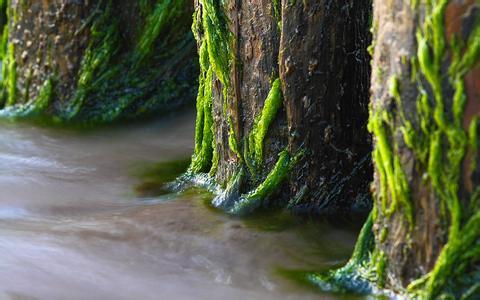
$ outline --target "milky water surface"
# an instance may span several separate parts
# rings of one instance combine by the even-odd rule
[[[281,217],[268,216],[245,220],[229,217],[213,210],[205,204],[211,195],[196,189],[180,194],[145,198],[134,191],[141,182],[139,171],[159,162],[188,158],[193,151],[194,113],[187,112],[175,117],[134,125],[81,132],[75,130],[44,128],[23,123],[0,122],[0,299],[299,299],[346,299],[346,296],[322,294],[288,279],[280,274],[279,270],[321,270],[344,262],[349,257],[357,230],[326,224],[306,224]]]

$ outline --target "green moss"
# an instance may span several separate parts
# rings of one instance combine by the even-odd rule
[[[441,253],[432,272],[410,285],[409,291],[418,297],[425,299],[435,298],[448,289],[461,290],[459,286],[455,287],[454,283],[458,278],[452,276],[453,266],[463,261],[459,255],[461,247],[479,247],[472,245],[473,236],[478,237],[478,230],[468,225],[473,219],[463,214],[459,194],[461,179],[462,162],[470,140],[478,140],[477,136],[469,138],[462,126],[466,98],[463,77],[467,69],[474,65],[468,56],[479,58],[474,40],[477,33],[478,26],[470,37],[468,49],[462,57],[456,45],[451,46],[453,53],[449,81],[454,92],[451,108],[447,108],[444,96],[447,87],[444,86],[442,67],[446,59],[446,45],[444,29],[444,17],[447,1],[428,2],[426,6],[427,13],[423,27],[417,33],[418,55],[418,72],[417,68],[417,60],[411,60],[413,77],[419,88],[420,95],[417,101],[417,123],[420,128],[415,128],[405,116],[401,103],[401,94],[399,80],[393,79],[390,92],[398,105],[404,140],[414,153],[421,168],[425,168],[429,183],[447,210],[449,223],[448,241]],[[410,221],[413,212],[407,207],[411,201],[408,197],[395,198],[409,188],[405,177],[398,180],[390,179],[397,169],[399,175],[403,173],[394,141],[388,139],[393,131],[393,122],[386,110],[378,109],[372,114],[370,127],[377,141],[375,160],[381,182],[380,195],[383,210],[387,208],[384,197],[388,197],[392,208],[399,200],[404,203],[404,212],[406,219]],[[384,269],[387,262],[379,260],[371,262],[378,269]],[[421,78],[425,78],[430,92],[426,92],[422,87]],[[462,236],[471,236],[472,240],[463,239]],[[451,117],[446,113],[451,112]],[[461,226],[466,221],[467,225]]]
[[[8,107],[0,111],[0,116],[4,117],[19,118],[28,117],[32,118],[36,118],[40,117],[45,110],[50,106],[55,96],[54,92],[54,88],[56,80],[53,76],[46,80],[41,88],[37,97],[25,103],[20,103],[13,106]]]
[[[195,151],[192,160],[190,171],[194,173],[207,172],[211,169],[214,150],[214,130],[212,105],[213,97],[212,93],[213,83],[213,69],[210,65],[208,51],[207,42],[205,39],[201,45],[199,50],[200,64],[199,89],[197,97],[197,113],[195,129],[196,133],[195,138]]]
[[[384,252],[379,250],[377,255],[375,255],[372,259],[376,268],[375,271],[377,276],[377,280],[376,283],[378,287],[383,288],[385,287],[386,273],[387,258]]]
[[[214,141],[213,132],[214,128],[212,110],[212,100],[213,102],[212,88],[213,68],[208,68],[204,78],[200,78],[200,87],[197,99],[197,115],[196,134],[196,139],[195,152],[192,158],[192,164],[190,170],[192,173],[208,172],[212,165]]]
[[[90,30],[91,35],[88,47],[84,55],[81,65],[80,71],[78,75],[77,89],[73,98],[65,110],[63,117],[68,120],[74,119],[80,112],[87,99],[90,90],[92,90],[100,84],[94,81],[96,74],[105,74],[115,53],[118,48],[118,21],[114,21],[110,24],[110,19],[113,13],[112,3],[109,1],[105,12],[101,13],[95,20]]]
[[[286,149],[279,154],[279,158],[274,168],[270,172],[265,179],[256,189],[245,195],[241,196],[239,200],[235,204],[232,209],[229,210],[229,213],[237,215],[245,215],[251,213],[262,205],[264,200],[273,193],[276,192],[287,177],[292,168],[296,165],[297,161],[303,156],[303,152],[300,152],[293,157],[289,153]]]
[[[372,250],[373,242],[373,231],[372,233],[374,218],[374,214],[371,212],[361,230],[351,258],[349,262],[352,265],[357,265],[361,264],[367,260],[370,252]]]
[[[275,18],[277,22],[277,25],[280,31],[281,28],[281,19],[282,21],[281,12],[282,8],[281,5],[281,1],[279,0],[272,0],[273,12]]]
[[[7,107],[15,105],[17,101],[17,64],[15,58],[15,47],[13,43],[9,43],[5,40],[6,53],[3,58],[2,65],[2,75],[0,88],[1,88],[1,101],[2,106]]]
[[[480,283],[474,283],[471,288],[467,290],[464,295],[463,294],[461,300],[471,300],[475,299],[476,296],[480,294]]]
[[[9,33],[8,15],[7,12],[7,0],[1,0],[0,5],[0,15],[1,17],[0,22],[1,34],[2,32],[0,43],[0,59],[4,59],[7,52],[8,39]]]
[[[438,258],[433,270],[424,277],[411,283],[408,290],[422,299],[431,299],[440,295],[447,290],[445,287],[448,282],[456,279],[448,276],[455,272],[460,278],[470,266],[469,261],[478,261],[480,258],[480,247],[477,242],[480,234],[480,212],[476,211],[459,233],[459,238],[450,239],[443,249]],[[455,287],[451,287],[453,291],[455,290]],[[464,295],[467,293],[461,293]]]
[[[229,131],[228,143],[231,150],[241,159],[242,157],[239,152],[239,147],[235,132],[231,120],[232,116],[229,116],[226,109],[229,97],[229,91],[231,84],[230,75],[230,71],[235,60],[234,53],[231,48],[233,43],[233,35],[229,28],[229,21],[224,12],[223,2],[212,0],[201,0],[202,14],[202,22],[203,38],[208,52],[209,64],[213,69],[215,76],[219,79],[223,86],[223,114],[228,121]]]
[[[241,154],[240,155],[239,144],[236,138],[236,134],[234,130],[234,126],[231,117],[228,117],[228,126],[229,130],[228,139],[229,148],[236,154],[237,158],[238,158],[242,161],[243,158]]]
[[[7,15],[7,10],[9,2],[9,0],[0,0],[0,27],[6,26],[8,22]]]
[[[465,52],[461,58],[457,59],[457,61],[452,62],[453,71],[456,72],[456,76],[462,76],[466,74],[470,70],[471,70],[478,61],[480,56],[480,19],[477,18],[476,24],[474,29],[469,38],[467,42],[467,46]]]
[[[419,2],[421,0],[410,0],[410,5],[413,10],[416,10],[418,8]]]
[[[204,124],[204,104],[205,92],[206,74],[204,70],[208,70],[203,66],[209,62],[205,62],[204,64],[201,63],[202,68],[202,72],[199,79],[199,88],[197,96],[196,107],[196,112],[195,135],[195,154],[199,154],[202,148]],[[206,56],[205,42],[200,49],[200,59],[202,63],[202,57]]]
[[[14,89],[12,85],[15,84],[16,87],[16,68],[14,54],[14,45],[9,43],[9,31],[11,24],[9,24],[9,20],[12,13],[10,2],[10,0],[1,0],[0,5],[0,17],[1,15],[0,25],[2,30],[2,34],[0,48],[0,58],[2,61],[2,75],[0,79],[0,108],[10,105],[15,102],[16,88]],[[10,96],[10,92],[14,92],[14,95]]]
[[[6,104],[7,107],[12,106],[16,103],[17,99],[17,65],[14,54],[15,49],[13,44],[9,44],[8,53],[7,52],[8,58],[5,62],[8,72],[5,82],[6,86],[5,87],[8,93]]]
[[[340,293],[353,292],[363,294],[371,294],[373,291],[373,285],[377,280],[377,275],[376,270],[372,269],[372,265],[370,262],[372,252],[374,248],[374,237],[373,232],[374,216],[372,212],[369,216],[360,233],[351,258],[345,266],[337,270],[330,271],[319,273],[307,273],[305,277],[308,281],[317,286],[324,291]]]
[[[46,80],[40,91],[38,96],[36,100],[31,103],[31,107],[32,113],[40,113],[46,110],[54,99],[54,81],[52,78],[48,78],[50,79]]]
[[[264,103],[261,113],[256,118],[251,132],[249,138],[249,156],[254,159],[255,167],[260,168],[263,166],[263,154],[265,138],[272,122],[273,122],[282,106],[281,81],[277,78],[273,83],[269,93]]]
[[[215,77],[219,79],[223,86],[223,91],[224,101],[228,100],[228,91],[230,84],[230,70],[233,56],[230,48],[232,40],[232,35],[228,28],[228,20],[224,14],[222,5],[218,1],[206,0],[200,2],[202,10],[198,10],[194,13],[192,29],[195,37],[200,44],[199,52],[200,62],[199,92],[197,98],[197,111],[195,145],[195,152],[192,159],[192,164],[189,171],[193,173],[210,172],[213,177],[218,165],[218,151],[215,145],[212,104],[213,98],[212,91]],[[228,140],[230,148],[240,157],[238,153],[238,143],[235,138],[235,134],[230,116],[225,116],[228,120],[229,132],[229,136]],[[202,19],[199,20],[200,13]]]
[[[380,242],[382,242],[382,243],[386,241],[386,239],[388,236],[388,228],[382,228],[380,235]]]
[[[201,0],[202,8],[203,9],[202,14],[203,17],[202,22],[209,57],[209,61],[213,68],[216,75],[223,85],[225,99],[227,99],[228,88],[230,85],[230,70],[233,59],[233,51],[231,51],[232,35],[228,27],[228,20],[224,13],[222,5],[220,1],[210,0]]]
[[[106,5],[104,11],[95,20],[91,28],[92,38],[83,62],[80,74],[77,92],[67,115],[67,119],[89,119],[95,122],[106,123],[122,118],[134,118],[142,115],[151,114],[167,108],[172,109],[195,93],[194,84],[190,76],[196,72],[194,58],[190,53],[193,48],[193,39],[187,30],[189,22],[185,8],[185,1],[170,1],[166,0],[157,3],[145,2],[139,6],[145,20],[140,23],[138,30],[138,39],[130,46],[122,40],[120,25],[117,18],[111,16],[117,12],[115,6],[110,0]],[[175,75],[166,77],[173,70]],[[86,110],[87,106],[91,111]]]
[[[393,128],[389,127],[391,118],[386,111],[379,112],[371,112],[369,123],[369,130],[374,134],[376,142],[376,146],[373,153],[373,158],[379,175],[381,190],[380,194],[381,210],[389,217],[395,212],[400,204],[403,206],[408,221],[411,227],[414,223],[413,216],[413,209],[410,200],[410,192],[407,179],[401,165],[399,158],[394,155],[394,150],[391,145],[393,144],[392,137]],[[396,90],[393,94],[398,95]],[[392,84],[395,88],[396,83]]]
[[[478,126],[479,120],[480,117],[477,116],[471,121],[469,129],[469,140],[471,148],[472,153],[473,155],[471,163],[471,172],[475,171],[477,164],[478,159],[477,155],[479,148]]]
[[[160,35],[165,28],[175,22],[178,17],[181,16],[185,5],[186,5],[185,1],[169,0],[165,0],[160,2],[156,3],[155,7],[152,12],[148,15],[139,40],[136,46],[136,53],[139,57],[136,59],[138,64],[145,62],[145,59],[149,57],[154,50],[154,45],[156,41],[158,41]],[[141,5],[145,13],[146,3]]]
[[[218,149],[216,144],[215,143],[215,138],[212,143],[213,150],[212,165],[209,174],[209,176],[213,177],[215,174],[218,168],[219,160],[220,159]]]
[[[390,80],[390,85],[389,89],[390,93],[394,99],[398,102],[399,101],[401,97],[399,89],[399,81],[398,76],[393,76]]]
[[[480,247],[472,245],[473,240],[464,239],[463,236],[469,236],[474,239],[480,236],[478,229],[474,229],[468,225],[476,220],[476,216],[470,217],[462,212],[459,193],[461,182],[462,162],[468,146],[468,136],[462,127],[466,98],[463,80],[463,76],[474,64],[471,60],[478,60],[478,22],[469,40],[468,47],[463,56],[459,55],[455,38],[452,43],[453,59],[449,73],[451,85],[455,91],[452,104],[452,118],[447,118],[445,114],[446,110],[443,96],[444,90],[441,84],[442,64],[443,64],[446,44],[444,30],[444,13],[447,1],[441,1],[430,6],[424,28],[418,35],[419,47],[424,47],[419,53],[419,61],[422,73],[429,83],[434,95],[435,105],[433,112],[433,119],[436,124],[430,125],[430,137],[422,137],[428,140],[430,145],[428,157],[427,172],[437,195],[448,210],[450,223],[448,231],[448,241],[442,250],[433,270],[424,277],[408,286],[411,292],[423,298],[431,298],[439,296],[446,290],[451,288],[461,293],[462,288],[458,281],[461,276],[452,276],[455,266],[462,262],[459,251],[464,247]],[[433,59],[422,53],[427,51],[433,54]]]

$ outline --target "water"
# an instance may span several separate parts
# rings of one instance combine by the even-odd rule
[[[82,132],[66,129],[48,129],[25,124],[0,123],[0,299],[299,299],[351,299],[345,296],[323,294],[283,277],[279,269],[321,270],[344,262],[352,250],[357,230],[326,224],[308,224],[277,214],[241,220],[226,216],[205,205],[212,196],[203,191],[193,190],[177,195],[155,196],[161,193],[149,193],[152,183],[148,183],[149,166],[162,166],[161,162],[183,160],[192,154],[194,113],[188,112],[178,117],[119,128],[102,129],[94,132]]]

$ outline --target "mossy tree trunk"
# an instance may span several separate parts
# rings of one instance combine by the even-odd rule
[[[479,133],[480,103],[480,6],[478,1],[431,1],[375,0],[374,5],[374,49],[372,87],[372,110],[368,126],[374,135],[375,147],[373,157],[375,168],[374,191],[374,207],[371,224],[375,238],[374,251],[353,269],[382,287],[423,299],[436,299],[441,296],[457,299],[477,299],[480,294],[480,195]],[[361,249],[367,238],[362,237],[357,248]]]
[[[186,0],[151,0],[133,1],[129,0],[71,1],[3,0],[2,4],[7,16],[3,37],[3,66],[1,88],[0,115],[15,116],[48,115],[56,119],[95,122],[108,122],[121,118],[132,118],[178,107],[193,97],[196,90],[196,64],[194,40],[190,30],[193,2]]]
[[[368,112],[369,56],[365,49],[370,44],[368,26],[371,6],[369,1],[265,1],[251,2],[235,0],[225,1],[197,0],[194,21],[194,30],[198,42],[201,68],[199,93],[197,107],[196,147],[191,168],[192,173],[208,173],[225,191],[213,203],[233,213],[248,213],[264,205],[288,205],[298,211],[320,213],[344,212],[365,200],[371,175],[370,158],[370,139],[366,127]]]

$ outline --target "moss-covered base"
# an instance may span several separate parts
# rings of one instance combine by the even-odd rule
[[[345,266],[338,269],[319,273],[313,272],[303,272],[298,274],[304,281],[313,285],[326,292],[341,293],[371,294],[384,295],[389,293],[381,289],[378,284],[378,274],[381,270],[376,269],[370,262],[378,254],[374,254],[374,237],[372,229],[373,225],[373,218],[371,213],[360,233],[351,258]]]
[[[298,152],[293,158],[286,150],[281,153],[275,166],[270,172],[262,183],[259,184],[257,188],[247,193],[241,193],[241,188],[246,178],[246,171],[242,166],[230,180],[226,187],[221,187],[209,173],[200,173],[192,172],[191,167],[187,173],[177,179],[170,187],[175,190],[180,190],[188,188],[192,186],[200,186],[207,189],[216,195],[212,202],[213,206],[226,212],[233,215],[243,216],[248,215],[263,206],[268,205],[268,200],[270,196],[277,192],[288,175],[289,171],[295,166],[299,159],[303,157],[303,152]]]

